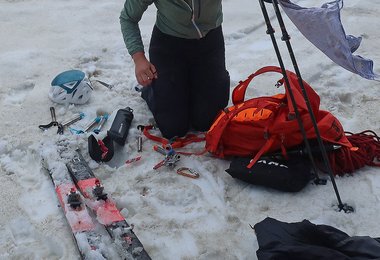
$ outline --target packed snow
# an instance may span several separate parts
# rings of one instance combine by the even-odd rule
[[[104,111],[112,114],[99,136],[104,136],[118,109],[130,106],[134,112],[134,118],[125,147],[118,148],[112,162],[99,164],[89,158],[88,152],[84,154],[94,172],[101,180],[108,194],[112,196],[128,222],[135,225],[134,230],[152,259],[256,259],[257,239],[251,226],[269,216],[285,222],[296,222],[307,219],[314,223],[331,225],[351,235],[364,235],[380,237],[378,214],[380,210],[380,168],[364,167],[351,175],[335,178],[343,202],[355,207],[355,212],[348,214],[336,211],[337,200],[330,180],[325,186],[309,185],[298,193],[290,194],[248,184],[234,179],[224,171],[229,167],[229,161],[217,159],[209,155],[197,156],[183,156],[177,167],[190,167],[201,173],[198,179],[186,178],[165,167],[153,171],[152,167],[164,158],[151,148],[157,143],[143,138],[143,153],[137,153],[136,140],[140,133],[136,126],[151,122],[152,116],[145,103],[135,89],[134,65],[125,47],[120,30],[119,17],[124,1],[75,0],[1,0],[0,5],[0,123],[0,206],[0,259],[78,259],[79,255],[50,179],[41,162],[41,157],[56,153],[54,143],[63,138],[69,139],[86,152],[89,133],[76,135],[66,130],[63,136],[57,135],[55,126],[44,133],[37,126],[51,122],[49,106],[55,106],[58,121],[63,121],[82,111],[87,116],[72,126],[80,129],[95,117],[97,112]],[[320,95],[322,108],[330,111],[340,120],[346,131],[357,132],[370,129],[380,134],[379,91],[380,83],[362,78],[336,65],[304,38],[284,14],[285,21],[302,76]],[[261,67],[278,63],[258,2],[251,0],[223,0],[227,68],[231,77],[231,91],[237,83]],[[346,0],[341,18],[347,34],[364,37],[362,43],[356,54],[374,60],[375,70],[379,75],[380,53],[378,49],[380,40],[379,21],[380,2],[367,0]],[[81,69],[94,79],[99,79],[114,86],[111,90],[95,82],[91,99],[84,105],[61,105],[53,103],[48,97],[51,80],[58,74],[69,69]],[[264,76],[253,84],[247,94],[253,97],[276,92],[274,85],[277,76],[272,78]],[[155,9],[152,5],[144,15],[140,25],[146,51],[155,17]],[[267,5],[287,69],[293,70],[285,45],[279,39],[281,35],[272,8]],[[320,0],[301,0],[293,2],[306,7],[321,6],[324,2]],[[202,143],[185,147],[193,152],[202,149]],[[141,155],[141,160],[127,165],[123,162]]]

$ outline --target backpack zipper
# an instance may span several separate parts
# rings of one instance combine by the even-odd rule
[[[198,0],[198,20],[200,18],[201,12],[201,0]]]
[[[195,9],[194,0],[191,1],[191,6],[184,0],[183,1],[189,8],[192,14],[191,15],[191,21],[197,32],[199,36],[199,38],[203,38],[203,36],[198,26],[195,21],[195,16],[194,11]],[[200,1],[198,0],[199,4],[198,19],[200,16]]]

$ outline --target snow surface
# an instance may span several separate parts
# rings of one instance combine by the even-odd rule
[[[134,224],[136,233],[153,259],[255,259],[258,247],[255,232],[249,227],[269,216],[283,221],[294,222],[307,219],[315,223],[332,225],[352,235],[380,236],[378,213],[380,209],[380,168],[365,167],[354,174],[336,179],[342,201],[356,208],[353,214],[337,213],[333,207],[337,202],[331,182],[324,186],[309,185],[299,193],[289,194],[254,186],[233,179],[225,172],[230,162],[206,156],[183,157],[178,166],[192,167],[200,172],[200,179],[185,178],[168,169],[152,170],[153,166],[162,159],[161,155],[152,151],[153,142],[145,139],[142,160],[126,166],[123,161],[138,156],[136,141],[139,132],[135,126],[147,123],[153,117],[135,89],[134,67],[123,43],[118,19],[124,0],[111,1],[89,0],[1,0],[0,5],[0,102],[1,106],[0,147],[0,259],[77,259],[78,255],[68,226],[61,210],[51,181],[41,164],[41,140],[44,154],[55,153],[53,143],[59,138],[54,129],[43,132],[36,126],[50,122],[49,106],[55,106],[58,120],[63,121],[75,113],[84,112],[87,116],[75,125],[79,128],[86,124],[101,110],[113,114],[103,129],[108,129],[117,110],[127,106],[133,107],[135,117],[125,147],[120,149],[110,163],[100,165],[86,157],[95,173],[102,181],[108,194],[112,195],[128,222]],[[379,82],[366,80],[339,67],[308,42],[284,15],[291,41],[303,78],[312,85],[321,97],[321,105],[338,117],[347,131],[356,132],[368,129],[380,133]],[[224,0],[224,29],[226,44],[227,66],[231,76],[231,91],[237,82],[263,66],[278,64],[270,39],[267,35],[258,1],[248,0]],[[346,0],[341,16],[347,34],[364,37],[357,54],[374,60],[375,70],[379,74],[380,54],[378,48],[380,40],[379,21],[380,2],[367,0]],[[59,73],[69,69],[80,69],[98,79],[114,85],[112,91],[95,82],[92,96],[88,104],[68,107],[51,103],[47,95],[51,80]],[[155,8],[150,7],[140,23],[144,42],[147,47],[155,17]],[[255,82],[248,95],[262,95],[275,90],[272,86],[276,79],[269,76]],[[88,135],[73,136],[67,130],[65,136],[77,142],[79,148],[85,149]],[[295,3],[310,7],[323,5],[321,0],[302,0]],[[283,51],[283,57],[288,69],[293,70],[287,52]],[[278,24],[273,19],[273,25],[278,33]],[[282,51],[285,45],[279,41]],[[203,148],[196,144],[193,149]]]

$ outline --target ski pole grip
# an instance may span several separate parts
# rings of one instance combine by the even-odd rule
[[[119,144],[120,145],[124,145],[134,116],[133,115],[133,110],[129,107],[124,108],[126,109],[119,109],[112,124],[110,129],[108,131],[108,136],[110,136],[112,140]]]

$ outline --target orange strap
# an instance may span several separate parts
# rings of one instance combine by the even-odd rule
[[[274,141],[276,136],[274,135],[270,137],[261,149],[257,152],[255,156],[250,162],[247,166],[247,168],[251,168],[259,159],[265,152],[267,152],[272,145]]]
[[[204,141],[205,139],[205,134],[203,133],[199,135],[193,134],[187,134],[186,136],[182,137],[178,137],[171,141],[165,138],[153,135],[148,131],[152,129],[153,129],[153,125],[146,125],[148,126],[144,126],[143,133],[148,139],[161,143],[162,147],[166,147],[169,143],[173,149],[175,149],[183,147],[191,143],[200,142]],[[204,149],[200,152],[188,152],[176,151],[177,153],[185,155],[203,155],[208,150]]]

